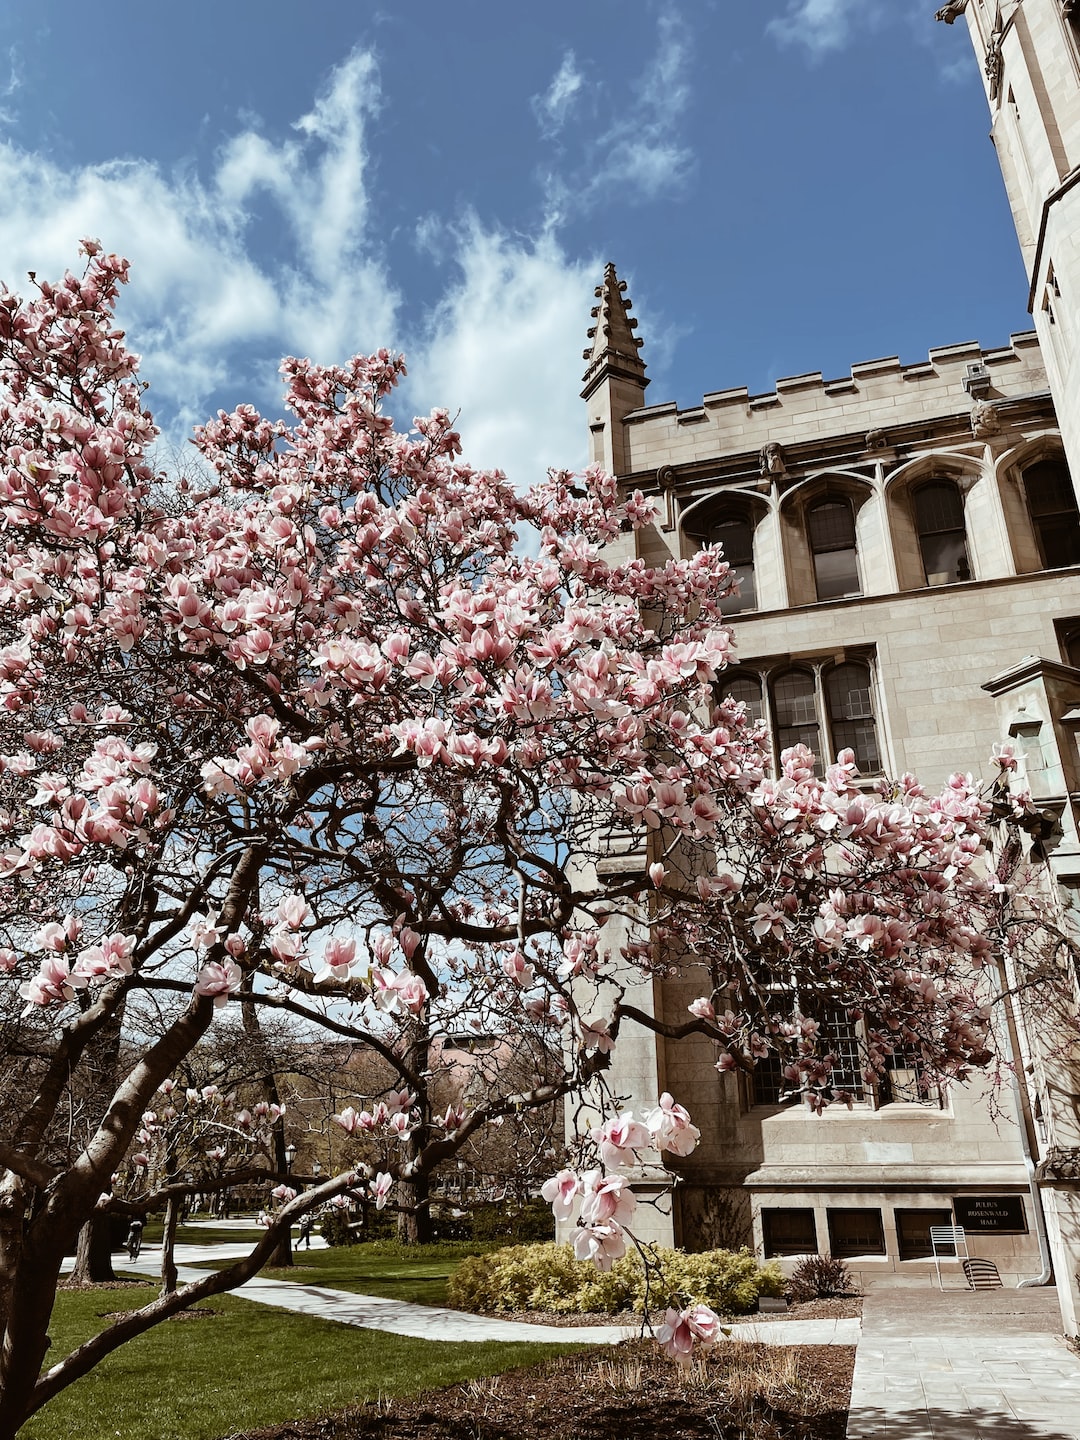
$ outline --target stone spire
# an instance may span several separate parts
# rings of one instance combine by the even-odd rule
[[[630,302],[625,298],[626,282],[618,279],[614,264],[609,262],[605,268],[602,284],[596,287],[595,295],[599,303],[591,309],[593,323],[588,332],[590,346],[583,351],[583,358],[589,362],[583,379],[582,398],[588,400],[599,385],[606,380],[619,379],[639,387],[642,393],[649,382],[645,376],[645,366],[638,353],[644,342],[633,334],[639,322],[630,315]]]

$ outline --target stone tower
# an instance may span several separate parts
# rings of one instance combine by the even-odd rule
[[[598,464],[611,473],[620,475],[628,468],[622,421],[626,415],[642,406],[648,381],[639,351],[643,343],[634,333],[638,322],[629,313],[630,307],[625,295],[627,282],[618,280],[614,264],[606,264],[602,283],[594,290],[598,303],[591,310],[592,322],[587,335],[592,344],[582,352],[587,363],[581,395],[587,404],[590,435],[590,463]]]
[[[950,24],[964,16],[981,67],[992,119],[991,132],[1013,214],[1029,282],[1029,305],[1039,337],[1071,472],[1080,478],[1080,0],[952,0],[938,11],[938,18]]]

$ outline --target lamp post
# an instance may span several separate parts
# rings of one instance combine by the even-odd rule
[[[290,1174],[297,1154],[297,1148],[294,1143],[290,1143],[285,1150],[286,1169]]]

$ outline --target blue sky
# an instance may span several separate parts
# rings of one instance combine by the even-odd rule
[[[988,114],[965,26],[934,24],[935,0],[548,0],[542,7],[499,0],[352,0],[311,13],[275,0],[186,0],[185,5],[44,0],[0,9],[0,279],[21,290],[27,269],[50,275],[76,263],[78,236],[90,233],[134,262],[122,316],[151,383],[150,402],[174,437],[215,409],[248,400],[274,410],[281,353],[331,360],[385,343],[409,353],[411,376],[402,412],[443,404],[460,411],[467,455],[526,481],[549,464],[580,464],[585,448],[584,408],[577,397],[592,289],[609,258],[628,280],[652,381],[647,399],[693,405],[704,392],[820,369],[830,377],[881,354],[918,361],[930,347],[974,338],[993,346],[1029,324],[1022,267],[988,132]]]

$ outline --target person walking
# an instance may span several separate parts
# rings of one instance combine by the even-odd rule
[[[143,1227],[144,1222],[136,1216],[131,1221],[125,1243],[130,1262],[137,1259],[141,1250]]]

